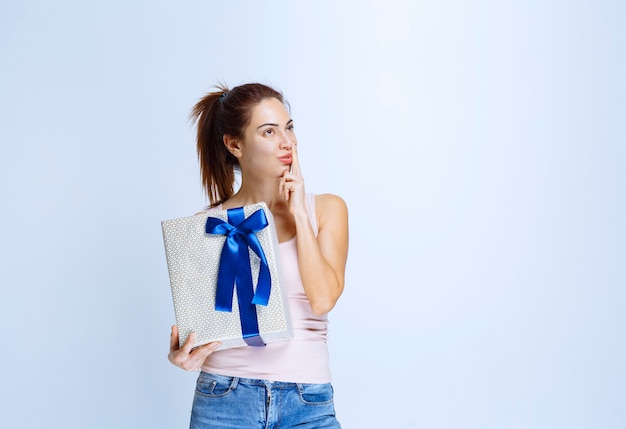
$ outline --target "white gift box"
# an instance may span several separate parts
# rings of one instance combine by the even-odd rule
[[[229,210],[214,210],[188,217],[162,221],[164,244],[180,344],[184,343],[192,331],[198,336],[194,347],[220,340],[222,349],[287,340],[293,337],[293,332],[286,290],[281,280],[278,256],[278,242],[272,215],[264,201],[237,209],[239,217],[248,221],[265,217],[267,225],[255,233],[267,263],[264,270],[262,260],[245,241],[239,240],[239,251],[244,251],[240,259],[233,259],[232,249],[229,258],[222,256],[228,233],[207,233],[207,218],[214,224],[218,223],[223,231],[237,228],[236,222],[229,224]],[[248,260],[251,277],[250,283],[237,279],[232,298],[232,312],[216,310],[216,296],[218,288],[218,273],[222,264],[225,273],[231,269],[244,278],[250,277],[244,274]],[[267,287],[259,287],[259,274],[262,270],[266,275],[268,267],[271,284],[267,305],[249,304],[250,296],[261,294],[262,290],[267,292]],[[252,313],[256,312],[256,321],[258,325],[258,335],[243,332],[239,301],[244,297],[248,299],[242,302],[244,318],[248,321],[244,325],[255,325]],[[226,287],[221,283],[220,288]]]

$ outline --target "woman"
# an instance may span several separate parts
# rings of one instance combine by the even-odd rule
[[[197,121],[197,145],[203,185],[208,193],[211,208],[228,209],[264,201],[272,213],[278,237],[282,276],[287,289],[294,332],[293,340],[268,344],[264,347],[242,347],[216,351],[220,343],[210,343],[191,350],[196,338],[193,333],[180,348],[177,327],[172,327],[169,360],[175,365],[190,371],[201,370],[197,383],[192,409],[191,428],[336,428],[340,427],[335,415],[326,341],[327,313],[334,307],[344,288],[344,276],[348,247],[348,217],[346,205],[340,197],[331,194],[315,195],[306,193],[298,158],[297,145],[293,122],[280,92],[262,84],[245,84],[229,90],[223,86],[201,99],[193,108],[192,118]],[[235,194],[234,189],[234,169],[241,170],[241,185]]]

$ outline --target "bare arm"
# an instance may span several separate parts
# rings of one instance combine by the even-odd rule
[[[305,291],[315,314],[324,314],[329,312],[335,305],[343,291],[348,248],[348,214],[346,204],[340,197],[329,194],[316,196],[316,208],[318,219],[318,234],[316,239],[307,214],[296,216],[297,241],[299,268]]]
[[[292,168],[292,172],[285,174],[281,185],[281,191],[289,203],[289,209],[295,220],[299,267],[304,289],[314,314],[326,314],[334,307],[344,288],[344,280],[348,249],[348,213],[345,201],[336,195],[328,194],[316,196],[316,213],[318,221],[318,234],[316,238],[311,225],[304,200],[304,183],[297,157],[297,150],[294,150]]]

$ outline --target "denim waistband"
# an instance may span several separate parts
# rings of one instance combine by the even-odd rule
[[[199,377],[218,381],[225,384],[230,384],[233,388],[240,384],[255,386],[260,386],[272,388],[290,388],[305,385],[309,385],[314,383],[289,382],[260,379],[256,379],[233,376],[229,376],[201,371]],[[331,384],[329,383],[320,383],[323,384]]]

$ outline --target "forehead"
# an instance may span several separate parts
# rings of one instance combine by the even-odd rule
[[[285,124],[291,119],[289,114],[284,105],[276,98],[266,98],[259,103],[253,110],[251,118],[251,125],[256,127],[266,123],[277,124]]]

